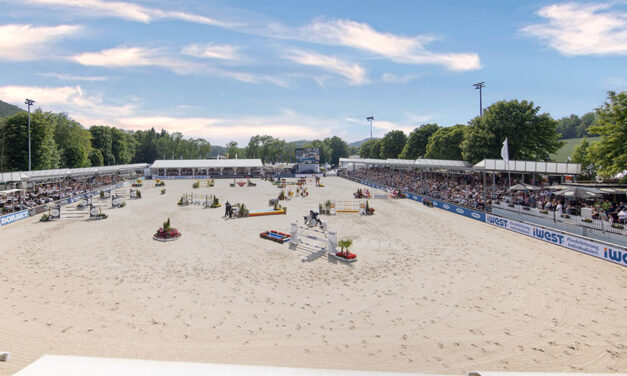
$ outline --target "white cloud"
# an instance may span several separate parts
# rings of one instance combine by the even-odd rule
[[[373,137],[382,137],[386,133],[393,130],[401,130],[405,133],[408,134],[416,128],[416,125],[411,125],[385,120],[379,120],[375,118],[372,123],[373,133]],[[369,125],[369,122],[365,120],[361,120],[349,117],[345,118],[345,120],[351,123]],[[425,120],[429,116],[424,116]]]
[[[612,9],[612,3],[601,4],[597,3],[580,4],[576,3],[555,4],[541,8],[537,13],[541,17],[547,19],[548,23],[531,25],[521,29],[522,33],[536,37],[561,53],[568,56],[585,55],[622,55],[627,54],[627,13]]]
[[[204,16],[195,14],[178,11],[171,11],[160,9],[146,7],[135,3],[116,1],[94,0],[26,0],[28,3],[47,6],[56,6],[60,8],[64,8],[71,7],[84,10],[83,15],[90,16],[104,16],[115,17],[133,21],[147,23],[161,19],[175,19],[190,22],[217,26],[226,27],[236,26],[230,23]]]
[[[57,78],[57,79],[65,81],[75,81],[96,82],[100,82],[107,81],[110,77],[102,76],[80,76],[68,74],[58,73],[36,73],[41,76]]]
[[[244,145],[253,136],[259,134],[270,134],[276,137],[290,140],[306,138],[311,139],[329,137],[332,132],[327,122],[317,119],[313,119],[284,111],[281,115],[262,117],[247,116],[228,118],[207,118],[203,117],[185,118],[162,116],[130,117],[116,119],[117,125],[127,129],[148,129],[153,128],[181,132],[187,137],[201,137],[209,139],[213,144],[224,144],[232,139]]]
[[[133,113],[135,109],[135,105],[129,103],[122,105],[118,105],[105,103],[101,95],[89,95],[79,86],[47,87],[25,86],[5,86],[0,88],[0,98],[10,103],[22,103],[25,98],[36,100],[36,107],[40,106],[45,109],[60,112],[67,112],[77,119],[81,117],[104,117],[127,116]]]
[[[80,64],[87,66],[95,66],[115,68],[124,67],[149,66],[156,66],[169,69],[179,74],[188,74],[199,68],[192,63],[173,59],[168,57],[160,49],[152,49],[140,47],[119,47],[95,52],[87,52],[72,57],[72,59]]]
[[[20,61],[40,59],[45,55],[50,54],[51,44],[57,40],[70,36],[76,35],[82,29],[80,26],[72,25],[44,26],[40,27],[28,25],[9,24],[0,26],[0,60]]]
[[[95,66],[111,68],[138,67],[142,67],[151,66],[165,68],[182,75],[197,74],[203,74],[212,75],[229,78],[248,83],[262,83],[267,82],[282,87],[289,87],[288,82],[282,78],[266,75],[259,75],[242,72],[225,70],[208,65],[177,59],[170,56],[167,52],[160,49],[152,49],[140,47],[118,47],[111,49],[86,53],[74,56],[72,59],[78,63],[87,66]]]
[[[192,44],[184,47],[181,52],[187,55],[203,58],[208,58],[228,60],[241,60],[243,57],[239,53],[239,47],[228,45],[218,45],[210,43],[205,45],[197,44]]]
[[[346,78],[350,84],[357,85],[367,83],[368,81],[365,68],[357,64],[348,62],[336,57],[310,52],[302,51],[293,51],[283,57],[303,65],[314,66],[330,72],[338,74]]]
[[[427,50],[425,46],[437,38],[430,36],[403,37],[376,31],[370,25],[349,20],[334,19],[332,20],[317,20],[302,28],[299,34],[301,39],[323,44],[346,46],[374,53],[403,64],[431,64],[442,65],[451,70],[459,71],[474,70],[481,68],[479,56],[474,53],[436,53]],[[287,33],[284,38],[291,38]]]
[[[405,84],[410,82],[420,77],[420,75],[416,74],[398,75],[391,73],[387,72],[383,74],[381,78],[383,82],[390,83],[394,83]]]

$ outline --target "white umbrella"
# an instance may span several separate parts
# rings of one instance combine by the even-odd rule
[[[517,184],[509,188],[510,191],[533,191],[540,190],[540,188],[532,185],[524,184]]]
[[[563,196],[569,198],[579,198],[586,199],[598,197],[603,195],[603,192],[597,189],[593,188],[584,187],[578,186],[574,186],[576,187],[572,187],[554,193],[559,196]]]

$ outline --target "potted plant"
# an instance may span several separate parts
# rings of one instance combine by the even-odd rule
[[[194,190],[195,189],[200,187],[200,182],[198,181],[196,182],[194,182],[192,186]]]
[[[163,224],[163,226],[157,230],[157,232],[153,235],[153,239],[159,241],[170,241],[178,239],[182,234],[176,229],[172,227],[170,221],[169,217]]]
[[[346,240],[342,240],[338,241],[338,246],[340,246],[341,250],[335,254],[336,256],[348,261],[353,262],[351,261],[356,261],[356,255],[350,252],[349,249],[351,246],[353,242],[351,239],[344,239]]]
[[[51,220],[51,215],[46,213],[45,213],[41,216],[40,221],[42,222],[46,222]]]
[[[249,213],[249,211],[245,206],[245,204],[238,204],[240,203],[236,204],[237,210],[237,216],[240,217],[247,217]]]
[[[369,202],[367,199],[366,204],[366,215],[373,215],[375,211],[375,209],[370,207],[369,206]]]
[[[286,198],[285,190],[281,190],[281,191],[278,197],[278,200],[285,200]]]
[[[137,190],[136,193],[136,199],[140,199],[142,198],[141,191]]]
[[[187,203],[187,201],[185,197],[183,196],[182,195],[177,203],[177,205],[182,206],[186,205]]]
[[[209,206],[212,208],[217,208],[221,206],[221,205],[218,198],[215,195],[213,198],[212,204]]]
[[[104,213],[103,214],[101,208],[99,212],[99,213],[94,216],[93,219],[98,220],[107,219],[108,217],[108,215]]]
[[[101,190],[99,193],[100,199],[104,199],[105,197],[105,192]]]
[[[161,189],[161,195],[162,195],[166,194],[166,189]]]

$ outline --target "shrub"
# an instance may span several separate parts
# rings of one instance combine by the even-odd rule
[[[163,196],[166,192],[166,189],[161,189],[161,193]]]

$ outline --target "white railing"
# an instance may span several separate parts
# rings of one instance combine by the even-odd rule
[[[556,221],[564,223],[594,229],[599,231],[612,233],[627,236],[627,229],[625,225],[618,224],[618,226],[622,226],[622,228],[613,226],[613,223],[607,220],[593,219],[589,222],[584,220],[581,216],[572,215],[564,216],[555,216],[555,212],[548,210],[543,210],[536,208],[526,207],[519,205],[514,205],[512,208],[509,203],[501,202],[499,204],[493,203],[493,207],[516,212],[522,214],[526,214],[548,219],[554,219],[554,215]]]

